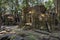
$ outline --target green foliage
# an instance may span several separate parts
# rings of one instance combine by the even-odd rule
[[[36,35],[32,33],[28,33],[28,36],[25,36],[24,39],[31,40],[38,40],[38,37],[36,33]],[[11,36],[10,40],[13,40],[17,37],[13,35],[14,36]],[[21,35],[24,33],[21,34],[20,35]],[[26,34],[24,34],[24,35],[25,35]],[[20,37],[21,37],[22,36],[20,36]]]
[[[36,40],[36,37],[31,35],[30,37],[29,35],[29,40]]]
[[[48,9],[52,9],[54,7],[54,3],[53,0],[47,0],[49,1],[45,2],[45,7]]]
[[[17,37],[15,36],[11,36],[11,39],[9,40],[13,40]]]

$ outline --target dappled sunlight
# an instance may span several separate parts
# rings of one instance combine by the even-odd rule
[[[59,4],[60,1],[54,0],[0,0],[0,40],[60,40],[60,13],[59,15],[60,11],[60,4],[59,6],[60,2]]]

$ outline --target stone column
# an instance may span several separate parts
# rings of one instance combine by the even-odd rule
[[[55,8],[56,6],[56,11],[58,14],[59,16],[60,14],[60,0],[54,0]]]

